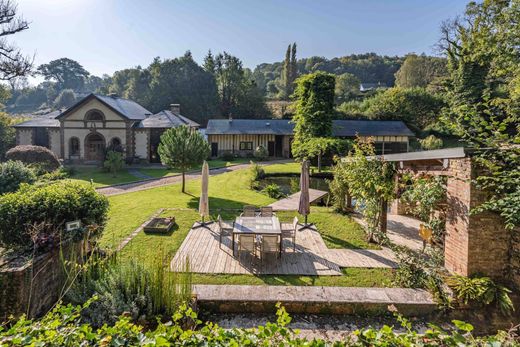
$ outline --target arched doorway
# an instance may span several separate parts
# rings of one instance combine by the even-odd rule
[[[99,161],[103,160],[105,147],[105,139],[101,134],[97,133],[90,133],[85,139],[85,159],[91,161]]]

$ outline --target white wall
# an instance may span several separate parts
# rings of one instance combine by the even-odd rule
[[[149,155],[148,148],[148,142],[149,130],[138,130],[140,131],[135,131],[135,155],[140,157],[140,158],[148,160]]]

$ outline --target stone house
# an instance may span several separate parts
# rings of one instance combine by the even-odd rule
[[[291,147],[294,131],[294,123],[286,119],[210,119],[205,132],[211,147],[211,156],[216,157],[229,153],[240,156],[251,156],[255,149],[260,146],[266,148],[270,157],[282,157],[287,158],[291,157]],[[375,149],[378,154],[396,153],[407,152],[409,148],[409,139],[414,136],[413,132],[401,121],[359,120],[333,120],[332,132],[334,137],[349,139],[353,139],[357,136],[364,137],[372,137],[375,142]]]
[[[76,163],[93,163],[101,161],[104,157],[106,148],[110,146],[121,146],[127,159],[138,159],[148,162],[159,162],[157,150],[161,134],[168,128],[186,125],[195,129],[199,129],[199,124],[181,115],[179,104],[172,104],[170,110],[164,110],[154,115],[136,102],[113,95],[106,96],[95,94],[89,94],[71,107],[63,111],[56,111],[15,125],[17,145],[37,145],[47,147],[60,158],[67,162]]]

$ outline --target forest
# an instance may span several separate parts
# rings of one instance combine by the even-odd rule
[[[196,62],[188,50],[182,57],[163,59],[157,57],[146,67],[138,66],[117,71],[112,75],[94,76],[78,62],[68,58],[61,58],[39,66],[35,69],[34,74],[44,77],[44,82],[32,87],[24,77],[11,79],[0,95],[5,105],[5,111],[11,114],[41,114],[53,109],[66,108],[89,93],[114,94],[136,101],[154,113],[168,108],[170,103],[181,103],[182,114],[204,125],[211,118],[225,117],[246,118],[291,117],[293,112],[290,105],[296,78],[319,70],[336,75],[336,93],[337,117],[341,118],[404,119],[415,129],[423,128],[435,117],[442,103],[438,93],[442,79],[446,74],[446,59],[413,54],[402,57],[383,56],[373,53],[351,55],[329,59],[322,57],[297,58],[297,46],[294,42],[288,46],[284,61],[260,64],[254,70],[244,67],[241,59],[226,52],[215,54],[209,51],[201,65]],[[360,92],[360,84],[377,86]],[[395,99],[405,100],[405,108],[395,104]],[[414,119],[418,108],[420,120]]]

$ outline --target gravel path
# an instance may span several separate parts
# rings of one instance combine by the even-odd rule
[[[136,182],[103,187],[95,189],[100,193],[109,196],[144,190],[177,183],[182,182],[182,176],[179,174],[160,178],[149,179]],[[216,175],[228,172],[230,172],[246,168],[251,164],[246,163],[242,164],[238,164],[223,168],[210,169],[210,175]],[[258,163],[262,166],[276,164],[293,162],[291,160],[283,159],[285,160],[278,160]],[[186,173],[186,180],[200,179],[201,175],[200,171]]]
[[[404,331],[397,320],[391,316],[380,316],[332,315],[296,314],[290,314],[292,319],[289,328],[300,330],[299,337],[310,339],[319,338],[329,341],[335,341],[344,340],[350,336],[355,330],[364,328],[373,327],[379,329],[385,325],[394,326],[397,331]],[[221,314],[204,314],[200,317],[205,321],[210,321],[216,323],[224,329],[241,328],[254,328],[260,325],[265,325],[267,321],[275,322],[277,317],[273,314],[271,315],[265,314]],[[411,319],[412,327],[423,333],[427,328],[426,323],[420,319]],[[444,322],[443,327],[450,326]]]

